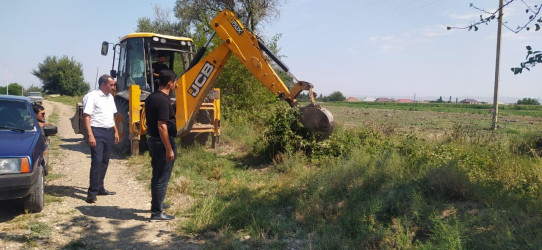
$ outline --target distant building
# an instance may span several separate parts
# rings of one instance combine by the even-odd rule
[[[358,102],[358,99],[354,97],[350,97],[345,100],[348,102]]]
[[[375,102],[376,100],[376,98],[370,97],[366,97],[364,98],[360,101],[367,102]]]
[[[428,103],[428,101],[421,99],[419,99],[415,102],[420,103]]]
[[[474,99],[465,99],[461,101],[460,102],[460,103],[469,104],[479,104],[480,102]]]
[[[382,98],[378,98],[374,101],[377,102],[393,102],[393,100],[389,98],[381,97]]]
[[[398,99],[397,98],[396,103],[414,103],[414,101],[410,99],[406,99],[407,98],[403,99]]]

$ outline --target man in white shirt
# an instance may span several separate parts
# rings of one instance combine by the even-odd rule
[[[90,184],[88,190],[86,202],[91,203],[95,203],[97,199],[96,195],[114,195],[116,192],[107,191],[104,187],[104,180],[108,165],[109,160],[113,145],[113,143],[117,144],[119,140],[118,132],[114,120],[114,114],[117,112],[112,93],[114,90],[116,83],[112,77],[108,75],[102,75],[99,79],[99,89],[88,93],[83,99],[83,109],[84,123],[88,136],[88,143],[90,147],[91,155]]]

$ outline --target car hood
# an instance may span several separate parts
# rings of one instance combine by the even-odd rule
[[[35,132],[23,132],[25,133],[10,131],[0,131],[0,157],[5,156],[31,156],[32,150],[33,145],[36,143],[38,134]]]

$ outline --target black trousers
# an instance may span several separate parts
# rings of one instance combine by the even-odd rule
[[[163,202],[165,197],[168,184],[176,157],[176,146],[174,141],[174,137],[169,137],[169,140],[175,155],[174,161],[168,162],[166,159],[166,150],[164,145],[159,137],[154,137],[150,136],[147,141],[149,149],[149,154],[151,158],[152,171],[151,188],[151,194],[152,198],[151,205],[151,213],[159,213],[163,211]]]
[[[88,197],[94,197],[101,191],[105,191],[104,184],[104,179],[106,174],[111,153],[114,141],[114,128],[109,128],[91,127],[94,136],[96,140],[96,147],[90,147],[91,155],[90,183],[88,191]]]

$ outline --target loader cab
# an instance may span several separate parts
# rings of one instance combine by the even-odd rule
[[[138,84],[142,91],[150,92],[154,92],[158,86],[153,83],[156,77],[152,75],[153,69],[152,65],[158,62],[160,56],[165,56],[166,59],[164,64],[175,72],[180,77],[185,71],[193,57],[195,51],[193,43],[190,38],[176,37],[151,33],[132,33],[121,39],[119,43],[114,46],[113,68],[110,75],[117,79],[116,93],[128,90],[130,85]],[[102,55],[106,55],[109,45],[106,41],[102,45]],[[117,62],[117,68],[115,71],[115,62]],[[114,58],[118,55],[118,61]]]

